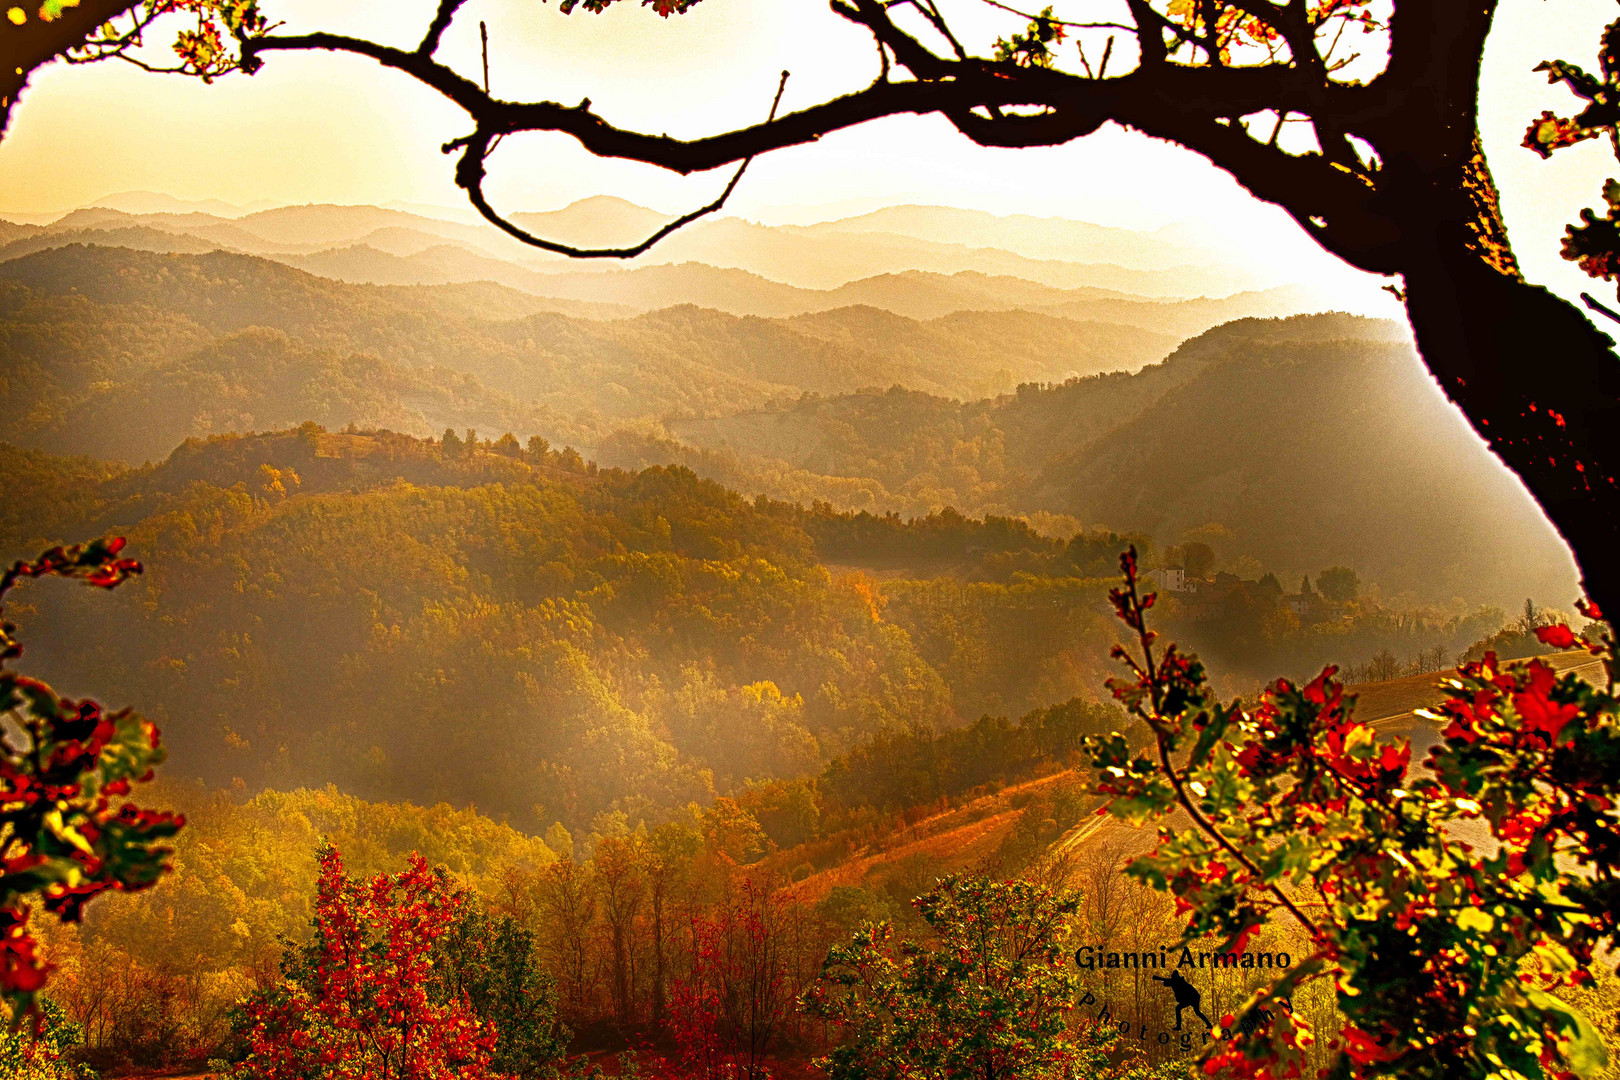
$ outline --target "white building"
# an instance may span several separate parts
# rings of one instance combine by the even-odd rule
[[[1185,592],[1187,587],[1184,570],[1178,567],[1164,567],[1148,571],[1142,575],[1156,590],[1168,592]]]

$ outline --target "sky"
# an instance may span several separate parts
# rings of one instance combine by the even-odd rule
[[[211,84],[145,73],[127,65],[53,66],[37,73],[0,148],[0,212],[66,210],[117,192],[144,190],[242,205],[323,202],[465,207],[439,144],[468,130],[460,111],[407,79],[357,57],[312,53],[273,55],[255,77],[231,76]],[[1144,229],[1184,221],[1228,239],[1240,257],[1283,262],[1321,258],[1285,214],[1252,200],[1231,178],[1187,151],[1112,127],[1061,147],[1018,151],[976,148],[939,117],[883,120],[757,160],[726,211],[768,223],[821,220],[884,205],[922,203],[1065,217]],[[476,71],[478,21],[489,23],[492,88],[506,99],[592,100],[594,110],[620,126],[694,136],[762,119],[781,70],[792,72],[782,107],[795,109],[866,84],[877,71],[871,39],[828,11],[823,0],[705,0],[688,15],[665,20],[627,1],[600,15],[561,16],[555,5],[528,0],[470,0],[440,55]],[[1531,70],[1539,60],[1560,56],[1593,67],[1597,36],[1616,8],[1599,0],[1505,0],[1489,42],[1481,95],[1482,127],[1517,253],[1530,276],[1569,296],[1593,285],[1556,255],[1564,224],[1597,199],[1602,180],[1620,170],[1604,143],[1587,143],[1546,162],[1518,145],[1529,119],[1544,109],[1573,112],[1573,98]],[[563,136],[529,135],[509,140],[491,162],[490,196],[509,212],[555,208],[603,193],[673,212],[706,202],[725,182],[721,174],[677,178],[646,166],[595,159]],[[264,11],[293,30],[328,29],[414,45],[431,14],[432,0],[348,3],[319,0],[264,0]],[[970,35],[1018,29],[975,0],[942,0]],[[1093,17],[1116,0],[1066,8]]]

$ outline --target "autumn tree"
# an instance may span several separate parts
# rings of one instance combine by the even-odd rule
[[[566,858],[541,869],[533,884],[534,901],[538,913],[547,929],[547,937],[542,946],[552,955],[566,1014],[576,1017],[585,1015],[591,998],[595,973],[590,945],[591,934],[598,917],[597,897],[591,867]]]
[[[1189,541],[1174,548],[1168,553],[1169,557],[1179,560],[1188,578],[1205,579],[1215,566],[1216,558],[1214,550],[1207,544],[1200,541]]]
[[[1352,569],[1341,566],[1335,566],[1324,570],[1318,575],[1316,586],[1324,598],[1334,603],[1347,603],[1357,598],[1360,590],[1360,576]]]
[[[1076,1000],[1077,981],[1067,969],[1065,943],[1080,906],[1080,896],[1025,881],[996,881],[980,875],[950,875],[912,902],[931,932],[931,940],[896,942],[889,922],[867,923],[829,952],[820,981],[805,995],[804,1008],[838,1027],[845,1040],[826,1057],[824,1067],[833,1080],[905,1080],[936,1077],[996,1080],[1064,1074],[1061,1066],[1074,1061],[1079,1048],[1066,1036],[1067,1020]]]
[[[532,1080],[559,1075],[572,1033],[557,1020],[555,984],[539,967],[535,936],[509,914],[494,914],[476,894],[459,893],[455,918],[434,945],[432,982],[428,998],[436,1004],[454,1007],[463,1004],[495,1030],[496,1039],[489,1065],[500,1076]]]
[[[636,988],[633,938],[637,916],[646,896],[648,852],[642,837],[625,831],[598,838],[593,857],[593,878],[598,891],[600,909],[610,939],[611,983],[616,1014],[620,1024],[628,1026],[636,1020]]]
[[[694,865],[702,849],[702,838],[696,829],[682,822],[673,821],[662,824],[652,832],[647,842],[646,881],[647,885],[648,931],[652,950],[651,993],[651,1019],[655,1026],[662,1026],[667,1016],[669,978],[672,968],[679,913],[692,890]]]
[[[743,878],[731,884],[710,910],[690,915],[690,970],[672,986],[669,1026],[680,1047],[682,1063],[691,1075],[708,1080],[762,1080],[768,1076],[764,1058],[777,1040],[792,1008],[786,922],[790,899],[764,882]]]
[[[250,1053],[233,1075],[239,1080],[303,1080],[360,1076],[414,1080],[493,1080],[492,1062],[499,1033],[497,1027],[475,1015],[467,996],[471,979],[452,988],[461,992],[435,1002],[434,951],[451,931],[466,902],[416,854],[403,872],[362,881],[346,876],[340,854],[329,845],[321,851],[313,939],[305,946],[291,948],[283,962],[283,979],[250,999],[244,1007]]]

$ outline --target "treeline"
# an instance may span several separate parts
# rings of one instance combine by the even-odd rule
[[[1172,596],[1164,603],[1162,630],[1199,654],[1231,689],[1247,688],[1279,675],[1305,680],[1329,664],[1338,665],[1352,682],[1371,682],[1439,671],[1462,658],[1476,644],[1498,632],[1508,620],[1502,609],[1484,605],[1465,612],[1391,609],[1364,597],[1334,607],[1331,616],[1299,612],[1284,603],[1280,590],[1239,585],[1212,613],[1193,615]]]
[[[559,819],[576,828],[613,806],[637,816],[742,789],[754,781],[806,775],[882,731],[946,729],[984,711],[1016,712],[1079,692],[1095,679],[1051,675],[1100,650],[1089,605],[1038,603],[1043,620],[1019,619],[1020,599],[1002,585],[1003,605],[972,600],[991,623],[1020,631],[979,647],[964,639],[930,663],[913,643],[956,597],[889,599],[881,585],[860,575],[828,575],[817,538],[864,525],[826,510],[741,498],[684,470],[597,470],[572,449],[462,433],[431,442],[388,433],[331,433],[311,423],[293,432],[188,442],[160,466],[108,474],[14,450],[3,452],[30,481],[12,499],[11,551],[94,531],[125,533],[150,566],[128,614],[141,632],[117,632],[104,612],[68,596],[27,616],[43,664],[66,684],[84,686],[89,668],[74,669],[65,656],[95,657],[96,691],[113,700],[153,702],[177,771],[221,784],[290,787],[331,782],[371,798],[479,804],[538,830]],[[895,552],[912,536],[924,564],[938,548],[965,548],[990,532],[1053,549],[1025,527],[946,519],[884,526]],[[950,653],[981,654],[960,682]],[[1079,585],[1074,597],[1101,595],[1102,584]],[[507,749],[491,764],[491,739]]]
[[[892,811],[951,802],[979,789],[996,788],[1077,763],[1084,738],[1124,727],[1128,718],[1117,706],[1076,698],[1065,703],[1033,711],[1014,721],[998,716],[986,716],[964,727],[936,734],[908,733],[882,736],[831,763],[821,777],[819,789],[825,800],[846,813],[853,809]]]

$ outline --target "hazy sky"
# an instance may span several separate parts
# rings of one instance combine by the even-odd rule
[[[212,85],[142,73],[126,65],[55,66],[37,74],[0,149],[0,211],[67,209],[122,190],[150,190],[238,204],[325,202],[464,206],[438,145],[468,129],[459,111],[414,83],[358,57],[274,54],[258,76],[231,76]],[[601,16],[563,15],[536,0],[473,0],[464,8],[444,53],[475,70],[478,19],[490,23],[492,83],[497,94],[572,102],[589,95],[597,111],[619,125],[692,136],[762,118],[781,69],[793,72],[783,107],[800,107],[869,82],[877,62],[870,39],[829,12],[822,0],[707,0],[686,16],[664,20],[627,2]],[[1146,227],[1189,219],[1264,248],[1269,258],[1305,258],[1300,235],[1280,212],[1254,203],[1232,180],[1190,153],[1112,128],[1060,148],[1014,151],[977,149],[938,118],[904,118],[880,122],[758,160],[728,210],[766,221],[813,219],[890,203],[925,202]],[[1605,144],[1587,143],[1547,163],[1518,146],[1528,120],[1545,108],[1571,112],[1572,99],[1530,69],[1549,56],[1592,64],[1598,32],[1616,8],[1599,0],[1505,0],[1488,51],[1481,113],[1517,252],[1533,277],[1571,293],[1590,284],[1556,255],[1563,224],[1597,199],[1601,180],[1619,170]],[[680,180],[649,168],[594,159],[562,136],[527,136],[509,141],[491,162],[490,193],[512,211],[554,208],[591,194],[609,193],[663,209],[686,208],[709,198],[725,180],[716,174]],[[433,7],[431,0],[354,3],[264,0],[265,12],[297,29],[331,28],[414,45]],[[978,0],[947,0],[945,7],[989,30]],[[1111,0],[1063,9],[1093,14]]]

